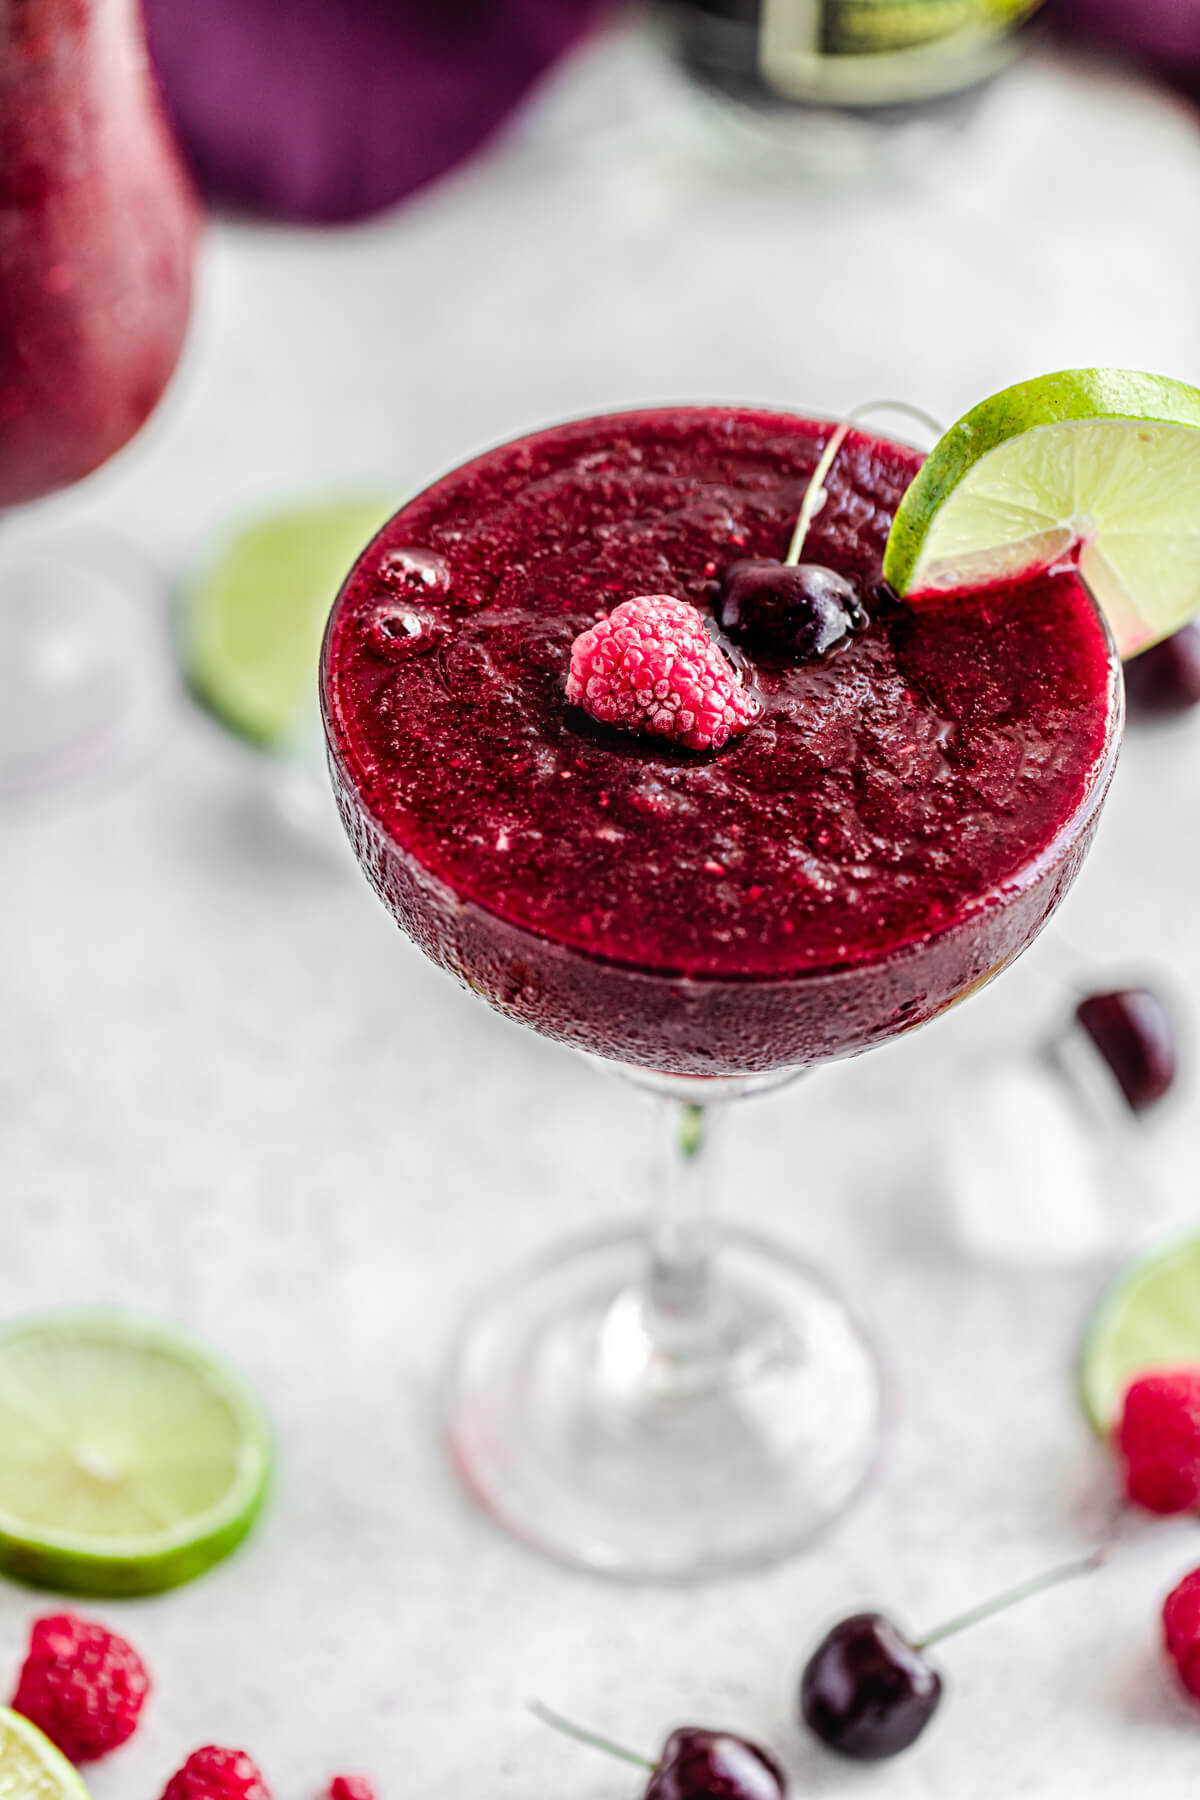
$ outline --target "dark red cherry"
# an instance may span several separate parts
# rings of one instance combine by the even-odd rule
[[[1054,1586],[1097,1570],[1108,1553],[1102,1548],[1045,1571],[963,1612],[915,1642],[906,1639],[884,1615],[864,1612],[843,1620],[826,1635],[804,1668],[798,1705],[803,1722],[829,1747],[850,1758],[867,1761],[884,1759],[905,1750],[919,1737],[936,1711],[942,1695],[942,1679],[925,1654],[930,1645],[955,1635]]]
[[[1110,1067],[1132,1111],[1142,1112],[1164,1097],[1174,1083],[1177,1071],[1177,1046],[1171,1017],[1160,996],[1148,988],[1132,988],[1090,995],[1077,1006],[1076,1017]]]
[[[792,565],[758,559],[738,562],[727,568],[722,579],[715,608],[718,623],[731,638],[746,642],[753,650],[794,661],[808,661],[826,655],[852,631],[867,622],[854,585],[844,576],[822,565],[807,563]]]
[[[788,1784],[781,1768],[769,1753],[748,1741],[729,1734],[688,1727],[674,1731],[665,1744],[657,1766],[645,1790],[644,1800],[785,1800]]]
[[[786,1800],[788,1780],[771,1754],[747,1740],[728,1734],[691,1727],[676,1729],[667,1740],[657,1763],[579,1726],[537,1701],[530,1707],[536,1716],[554,1729],[581,1742],[650,1771],[650,1779],[644,1791],[644,1800]]]
[[[937,1710],[942,1690],[941,1677],[928,1661],[882,1614],[862,1613],[843,1620],[830,1631],[807,1662],[801,1682],[800,1707],[802,1719],[823,1742],[842,1755],[859,1760],[879,1760],[899,1753],[915,1742]]]
[[[1150,715],[1180,713],[1200,704],[1200,625],[1193,623],[1132,659],[1125,665],[1124,678],[1131,713]]]

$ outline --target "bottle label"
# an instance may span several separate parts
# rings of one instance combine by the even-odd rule
[[[760,72],[765,83],[786,98],[851,105],[903,103],[953,92],[991,74],[1015,54],[1013,32],[1037,11],[1042,0],[763,0],[759,50]]]

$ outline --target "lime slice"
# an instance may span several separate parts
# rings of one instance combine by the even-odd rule
[[[18,1714],[0,1707],[0,1800],[88,1800],[87,1790],[75,1769],[58,1750],[35,1726]]]
[[[263,1501],[271,1459],[269,1429],[261,1405],[240,1378],[202,1344],[164,1325],[114,1312],[54,1313],[0,1331],[0,1570],[26,1582],[81,1594],[119,1596],[155,1592],[192,1579],[230,1552],[249,1532]]]
[[[1107,1436],[1118,1417],[1126,1388],[1135,1377],[1150,1370],[1200,1364],[1200,1238],[1191,1237],[1135,1261],[1120,1274],[1102,1296],[1085,1329],[1079,1356],[1079,1385],[1083,1406],[1095,1431]]]
[[[1055,373],[1019,384],[979,404],[940,438],[897,509],[885,553],[884,576],[897,593],[915,600],[1075,565],[1106,616],[1121,654],[1127,657],[1171,634],[1200,610],[1200,392],[1175,380],[1121,370],[1087,369]]]
[[[394,499],[360,499],[307,507],[266,516],[237,532],[182,592],[180,620],[184,675],[197,698],[236,734],[268,748],[285,742],[315,707],[320,646],[328,613],[341,583],[360,551],[399,503]]]

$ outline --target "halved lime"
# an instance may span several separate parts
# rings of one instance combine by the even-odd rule
[[[38,1729],[20,1715],[0,1706],[0,1800],[88,1800],[87,1790],[74,1767]]]
[[[181,652],[185,677],[197,698],[237,734],[268,747],[284,743],[316,704],[318,660],[324,627],[339,586],[358,554],[398,504],[396,497],[339,501],[280,512],[248,524],[230,538],[182,592],[180,611]]]
[[[1154,1369],[1200,1365],[1200,1237],[1189,1237],[1134,1261],[1109,1286],[1090,1317],[1080,1347],[1078,1372],[1080,1395],[1090,1423],[1097,1432],[1106,1436],[1117,1421],[1126,1389],[1136,1376]]]
[[[0,1571],[33,1584],[89,1595],[118,1596],[156,1592],[192,1579],[230,1552],[249,1533],[264,1500],[271,1459],[269,1428],[262,1406],[243,1380],[199,1340],[157,1322],[117,1312],[53,1313],[0,1330]]]
[[[1170,378],[1113,369],[1079,369],[1047,375],[1014,386],[975,407],[940,439],[901,501],[889,534],[883,576],[898,593],[914,600],[1075,565],[1108,619],[1120,653],[1127,657],[1171,634],[1200,610],[1200,391]]]

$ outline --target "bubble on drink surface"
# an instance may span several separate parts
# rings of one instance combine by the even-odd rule
[[[400,546],[387,551],[380,560],[379,575],[391,590],[428,596],[448,592],[452,573],[446,561],[435,552],[420,547]]]
[[[417,607],[395,602],[383,602],[376,606],[367,620],[367,636],[371,650],[392,661],[426,653],[432,648],[442,632],[441,622]]]

